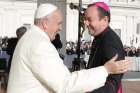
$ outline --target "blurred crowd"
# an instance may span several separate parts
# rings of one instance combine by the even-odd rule
[[[8,44],[8,37],[2,37],[4,38],[0,37],[0,50],[5,50]]]
[[[84,40],[83,39],[80,43],[80,53],[83,54],[87,53],[89,55],[90,54],[91,42],[88,42]],[[71,42],[72,41],[66,43],[66,54],[71,55],[72,54],[76,54],[77,47],[77,43]]]
[[[16,44],[17,40],[16,39],[18,38],[13,38],[3,37],[5,38],[0,37],[0,50],[7,50],[7,47],[9,47],[8,45],[12,46],[10,47],[14,46],[15,46],[14,41]],[[140,57],[140,47],[137,48],[132,46],[131,47],[129,46],[124,46],[125,56],[134,57]],[[80,51],[82,55],[86,54],[89,55],[90,54],[90,50],[91,46],[92,43],[89,41],[82,40],[80,43],[81,47],[80,45]],[[66,54],[70,55],[75,54],[76,54],[77,47],[77,43],[75,43],[71,41],[70,41],[66,43]],[[59,47],[58,49],[61,47],[62,48],[62,43],[59,43],[58,45],[56,45],[54,44],[55,46]],[[61,44],[60,47],[58,46],[59,44]],[[51,42],[53,43],[55,42]],[[11,44],[8,44],[9,43]]]
[[[140,47],[137,48],[132,46],[131,47],[127,46],[124,46],[125,56],[134,57],[140,57]],[[84,40],[82,40],[80,46],[81,44],[80,49],[81,54],[85,54],[89,55],[90,54],[90,50],[92,43],[90,41],[88,42]],[[66,48],[66,53],[69,55],[76,54],[77,45],[78,44],[71,41],[69,41],[68,43],[67,41]]]
[[[132,46],[131,47],[127,46],[124,46],[125,54],[126,56],[133,57],[140,57],[140,47],[137,48]]]

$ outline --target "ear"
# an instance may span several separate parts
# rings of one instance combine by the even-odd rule
[[[105,22],[109,22],[107,21],[109,20],[107,16],[105,16],[104,19]]]
[[[44,29],[48,29],[48,22],[46,20],[42,20],[42,25]]]

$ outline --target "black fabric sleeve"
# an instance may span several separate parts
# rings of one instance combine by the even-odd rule
[[[116,55],[114,54],[118,54],[118,58],[117,60],[125,59],[124,58],[125,56],[124,55],[123,48],[121,42],[111,41],[107,40],[105,43],[105,40],[102,47],[103,51],[103,54],[105,58],[104,57],[105,61],[104,59],[105,62],[110,59],[114,56]],[[121,83],[121,81],[123,74],[119,74],[115,75],[109,75],[106,82],[104,86],[98,89],[97,89],[91,93],[117,93],[118,88],[120,83]]]

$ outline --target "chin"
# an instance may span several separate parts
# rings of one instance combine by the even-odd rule
[[[51,41],[53,41],[55,39],[51,37],[50,40]]]
[[[94,31],[95,32],[91,34],[94,36],[98,36],[100,34],[98,32]]]
[[[95,36],[95,33],[88,33],[92,36]]]

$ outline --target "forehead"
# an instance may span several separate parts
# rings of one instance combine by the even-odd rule
[[[94,14],[94,16],[98,14],[97,6],[93,5],[93,6],[88,7],[85,14],[87,15],[85,16],[93,16]]]
[[[60,20],[61,22],[62,18],[62,14],[60,10],[58,10],[54,12],[52,16],[52,19],[56,20]]]

